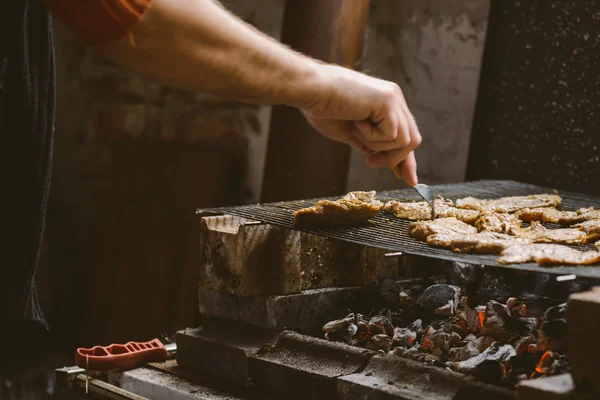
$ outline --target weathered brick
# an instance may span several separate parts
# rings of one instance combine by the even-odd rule
[[[301,290],[300,233],[295,231],[265,224],[247,225],[250,221],[234,216],[201,217],[201,241],[202,255],[200,290],[217,290],[243,296],[296,293]]]
[[[598,368],[598,360],[600,360],[600,343],[595,337],[596,333],[600,331],[600,287],[594,287],[592,290],[571,295],[568,302],[568,357],[572,375],[576,386],[583,386],[592,387],[596,392],[600,393],[600,368]]]
[[[289,229],[265,224],[252,224],[242,218],[230,216],[203,217],[201,221],[203,258],[201,287],[211,290],[224,291],[242,296],[256,296],[297,293],[302,290],[331,287],[345,287],[374,284],[383,268],[388,276],[397,266],[397,259],[383,257],[385,251],[304,233]]]

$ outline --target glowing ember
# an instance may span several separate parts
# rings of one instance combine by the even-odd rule
[[[485,318],[485,310],[481,310],[483,311],[479,311],[478,316],[479,320],[480,328],[484,326]]]
[[[535,369],[540,374],[546,374],[548,369],[545,365],[546,361],[551,357],[551,355],[550,351],[546,351],[542,356]]]

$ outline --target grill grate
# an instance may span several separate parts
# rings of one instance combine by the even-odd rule
[[[385,249],[390,251],[482,265],[558,274],[574,274],[587,277],[600,278],[600,266],[567,266],[541,267],[534,263],[503,265],[496,262],[497,256],[454,253],[450,250],[432,247],[411,237],[408,233],[409,221],[398,219],[382,211],[364,226],[346,229],[330,229],[294,226],[292,213],[296,210],[313,205],[318,199],[307,200],[229,207],[223,207],[200,211],[223,214],[229,214],[318,235],[363,245]],[[552,193],[551,189],[539,186],[511,181],[496,181],[485,180],[456,184],[431,186],[434,195],[440,195],[452,200],[468,196],[487,198],[544,193]],[[575,210],[582,207],[600,207],[600,198],[572,192],[560,192],[563,201],[561,206],[566,210]],[[377,198],[383,201],[394,200],[406,201],[421,200],[412,188],[393,191],[379,192]],[[547,224],[547,228],[552,228],[554,224]],[[338,199],[338,195],[329,199]],[[589,249],[593,246],[583,246]]]

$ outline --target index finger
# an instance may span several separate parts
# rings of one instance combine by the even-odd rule
[[[418,182],[417,171],[417,165],[415,156],[413,151],[411,151],[406,158],[400,165],[401,171],[401,175],[407,184],[411,186],[415,186]]]

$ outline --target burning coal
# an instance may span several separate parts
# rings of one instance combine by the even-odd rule
[[[428,287],[419,293],[401,291],[397,302],[398,310],[382,310],[367,316],[352,313],[343,318],[328,322],[323,328],[326,339],[381,352],[385,352],[473,375],[481,381],[513,387],[521,380],[568,372],[568,363],[565,355],[567,330],[566,304],[548,308],[542,317],[529,316],[526,304],[518,298],[512,297],[503,304],[492,299],[481,305],[477,299],[461,296],[461,289],[453,285],[437,284]],[[402,321],[407,321],[407,316],[415,317],[410,324],[402,325]]]

